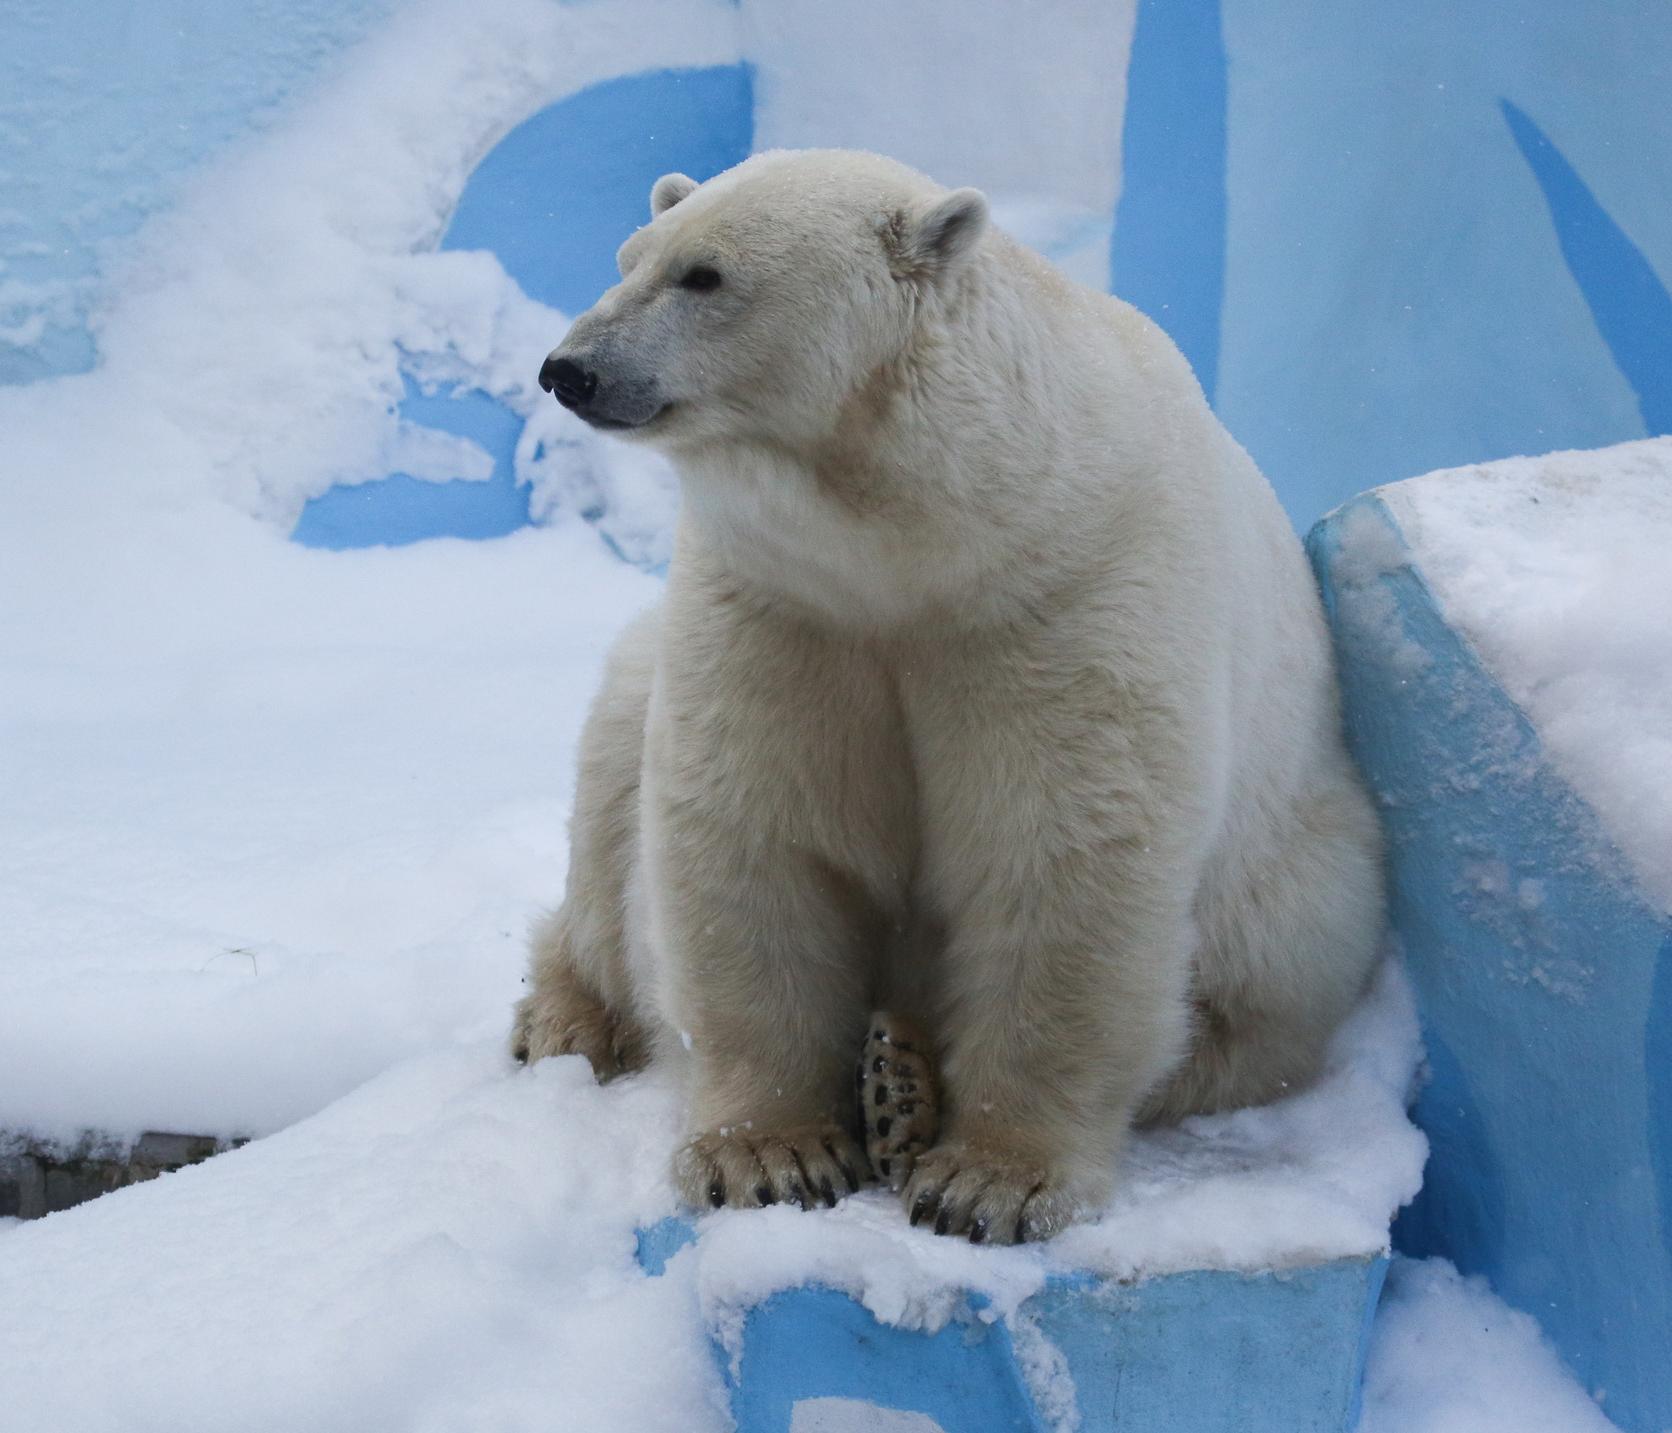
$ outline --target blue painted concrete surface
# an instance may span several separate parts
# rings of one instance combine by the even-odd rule
[[[1226,61],[1218,0],[1183,4],[1173,0],[1139,0],[1128,80],[1127,114],[1123,131],[1123,174],[1112,244],[1110,289],[1160,323],[1190,362],[1211,403],[1217,381],[1226,258]]]
[[[405,393],[398,410],[402,419],[470,439],[492,457],[493,473],[487,480],[424,481],[403,473],[352,485],[338,485],[306,504],[291,537],[309,547],[340,550],[377,545],[399,546],[434,537],[485,538],[501,536],[529,523],[529,493],[514,481],[513,460],[523,419],[488,395],[476,391],[447,389],[426,395],[412,378],[403,375]]]
[[[601,83],[541,111],[510,132],[473,171],[441,242],[441,249],[489,249],[528,296],[571,315],[582,311],[618,280],[614,251],[648,216],[649,187],[663,174],[677,169],[702,180],[748,157],[753,135],[752,75],[746,65],[649,72]],[[403,419],[472,438],[495,458],[492,480],[433,482],[399,474],[336,487],[306,504],[292,535],[304,545],[341,549],[405,543],[438,536],[477,538],[501,535],[529,522],[527,490],[515,486],[512,461],[523,420],[485,393],[423,395],[410,381],[398,411]],[[545,353],[528,355],[531,376]]]
[[[1538,1320],[1611,1419],[1632,1433],[1662,1433],[1672,1422],[1672,923],[1647,903],[1590,809],[1550,770],[1536,731],[1440,611],[1421,574],[1408,560],[1366,579],[1361,561],[1340,557],[1357,524],[1376,525],[1392,553],[1406,547],[1392,511],[1373,493],[1334,513],[1313,531],[1309,545],[1334,626],[1349,740],[1379,799],[1390,842],[1391,911],[1418,994],[1431,1075],[1414,1111],[1433,1144],[1424,1190],[1395,1228],[1403,1252],[1446,1255]]]
[[[1256,1276],[1212,1271],[1180,1273],[1128,1285],[1087,1276],[1053,1277],[1020,1313],[1064,1356],[1084,1433],[1140,1429],[1147,1433],[1348,1433],[1354,1428],[1369,1328],[1386,1268],[1386,1259],[1369,1257]],[[748,1311],[737,1364],[716,1344],[739,1433],[785,1433],[801,1409],[823,1400],[928,1418],[945,1433],[1043,1433],[1055,1425],[1024,1378],[1013,1333],[1000,1319],[984,1319],[979,1296],[933,1336],[883,1325],[846,1293],[812,1285],[778,1293]],[[638,1261],[653,1276],[699,1238],[691,1222],[672,1217],[640,1233]]]

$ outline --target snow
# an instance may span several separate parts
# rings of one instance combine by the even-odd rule
[[[598,1087],[578,1056],[514,1070],[497,1039],[459,1042],[403,1062],[306,1121],[207,1163],[0,1234],[0,1275],[29,1302],[0,1345],[0,1394],[13,1421],[86,1433],[135,1428],[530,1430],[551,1426],[704,1432],[728,1427],[709,1332],[735,1337],[743,1309],[776,1288],[812,1277],[858,1292],[881,1318],[935,1328],[952,1312],[955,1288],[986,1295],[985,1319],[1007,1318],[1034,1381],[1058,1415],[1074,1406],[1067,1370],[1019,1305],[1049,1274],[1079,1259],[1074,1239],[1108,1250],[1125,1237],[1124,1268],[1188,1263],[1202,1246],[1182,1230],[1138,1218],[1144,1208],[1186,1199],[1182,1225],[1216,1220],[1223,1242],[1267,1240],[1273,1181],[1311,1182],[1321,1163],[1374,1166],[1383,1133],[1375,1111],[1409,1075],[1414,1039],[1403,981],[1389,968],[1366,1009],[1343,1035],[1323,1085],[1265,1111],[1194,1121],[1177,1135],[1139,1137],[1132,1152],[1133,1183],[1105,1222],[1041,1248],[980,1249],[909,1227],[893,1198],[872,1191],[828,1211],[720,1211],[701,1220],[699,1240],[650,1278],[634,1264],[634,1232],[674,1212],[666,1158],[678,1132],[679,1091],[655,1073]],[[1611,1427],[1564,1374],[1531,1322],[1439,1264],[1398,1265],[1371,1352],[1364,1433],[1596,1433]],[[835,1402],[799,1413],[809,1428],[855,1426],[858,1409]],[[1328,1152],[1308,1146],[1308,1129],[1358,1102],[1368,1127],[1329,1123]],[[1213,1212],[1187,1204],[1197,1182],[1219,1187]],[[1305,1210],[1296,1206],[1278,1238],[1296,1239]]]
[[[672,512],[635,458],[602,457],[588,480],[573,455],[632,451],[569,432],[566,467],[536,457],[536,443],[577,425],[536,392],[534,372],[567,320],[524,297],[489,254],[429,252],[473,163],[512,124],[586,83],[647,67],[735,61],[736,31],[723,4],[646,0],[583,13],[530,0],[494,0],[467,13],[436,3],[405,8],[355,50],[311,101],[236,149],[139,237],[110,281],[95,373],[0,392],[5,518],[0,525],[0,815],[0,1125],[70,1141],[87,1126],[127,1139],[148,1127],[260,1136],[314,1111],[395,1061],[461,1035],[501,1029],[521,973],[526,922],[561,893],[573,743],[608,640],[658,589],[615,559],[565,504],[562,482],[621,492],[619,533],[650,560]],[[551,525],[486,547],[446,542],[353,554],[306,552],[283,540],[306,497],[413,457],[414,433],[395,415],[403,365],[426,381],[467,380],[540,417],[524,438],[536,509]]]
[[[1395,1261],[1370,1345],[1359,1433],[1613,1433],[1615,1426],[1562,1366],[1533,1319],[1504,1305],[1479,1278],[1464,1279],[1446,1260]]]
[[[1053,1272],[1087,1263],[1132,1276],[1209,1260],[1242,1268],[1382,1249],[1390,1199],[1413,1188],[1422,1140],[1403,1123],[1401,1097],[1416,1047],[1405,986],[1391,968],[1338,1048],[1323,1085],[1264,1111],[1205,1119],[1133,1142],[1129,1184],[1107,1219],[1047,1246],[987,1250],[908,1226],[896,1199],[875,1190],[813,1214],[782,1207],[705,1215],[697,1242],[649,1279],[633,1264],[634,1232],[674,1211],[667,1161],[678,1132],[679,1093],[665,1076],[637,1076],[601,1089],[577,1056],[514,1070],[498,1037],[460,1041],[397,1065],[310,1119],[202,1165],[7,1232],[0,1264],[8,1287],[29,1290],[30,1313],[0,1345],[0,1388],[14,1417],[73,1430],[166,1425],[179,1428],[534,1427],[562,1407],[569,1427],[721,1428],[718,1375],[707,1351],[710,1331],[735,1342],[745,1310],[775,1290],[813,1280],[856,1293],[884,1322],[937,1329],[974,1290],[988,1299],[982,1317],[1010,1319],[1032,1375],[1058,1411],[1074,1406],[1060,1358],[1018,1307]]]
[[[1423,577],[1447,615],[1530,719],[1555,767],[1598,813],[1650,900],[1672,912],[1672,641],[1672,438],[1659,438],[1588,452],[1566,452],[1445,470],[1378,491],[1406,534]]]
[[[668,1184],[645,1173],[662,1167],[673,1132],[671,1092],[646,1079],[602,1090],[573,1056],[510,1075],[498,1041],[457,1046],[401,1064],[315,1118],[202,1165],[6,1232],[1,1259],[7,1288],[27,1291],[28,1316],[10,1319],[0,1350],[0,1396],[9,1426],[51,1426],[76,1433],[165,1427],[186,1430],[536,1429],[554,1426],[701,1433],[724,1428],[719,1384],[686,1274],[676,1267],[652,1280],[633,1264],[634,1227],[670,1211]]]

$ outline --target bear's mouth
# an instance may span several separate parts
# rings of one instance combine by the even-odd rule
[[[647,427],[656,422],[674,406],[671,402],[662,404],[647,417],[639,420],[628,420],[600,414],[589,414],[583,411],[579,415],[592,426],[602,431],[623,432],[639,430]]]

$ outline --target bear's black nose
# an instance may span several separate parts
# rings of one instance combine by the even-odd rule
[[[595,392],[597,385],[597,376],[569,359],[551,356],[543,363],[539,378],[540,386],[546,391],[551,392],[564,407],[574,409],[587,402]]]

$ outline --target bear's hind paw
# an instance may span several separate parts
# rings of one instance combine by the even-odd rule
[[[939,1128],[940,1100],[931,1043],[920,1026],[907,1018],[878,1011],[872,1015],[857,1070],[857,1088],[867,1156],[877,1177],[895,1192],[905,1187],[918,1157],[934,1144]]]

